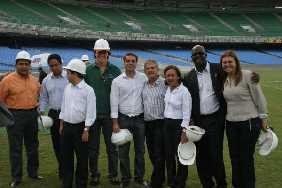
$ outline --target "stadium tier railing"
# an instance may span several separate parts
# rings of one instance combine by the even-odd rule
[[[223,43],[282,43],[282,35],[273,37],[263,36],[220,36],[194,35],[179,35],[173,34],[169,35],[163,34],[149,34],[143,33],[121,32],[111,32],[97,31],[93,31],[89,29],[77,28],[53,27],[41,25],[24,24],[12,23],[0,21],[0,33],[3,34],[12,36],[20,34],[23,35],[32,35],[40,37],[53,37],[69,39],[85,39],[94,40],[98,38],[105,38],[111,40],[119,40],[138,41],[171,42],[188,42]]]

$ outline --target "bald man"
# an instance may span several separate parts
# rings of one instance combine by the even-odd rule
[[[192,48],[192,60],[194,64],[194,68],[186,75],[185,75],[183,84],[188,88],[192,98],[192,112],[191,117],[195,125],[200,127],[206,130],[206,133],[199,142],[196,142],[197,149],[196,162],[199,177],[203,188],[212,188],[214,187],[223,188],[227,187],[224,163],[223,160],[223,142],[224,132],[225,106],[224,98],[220,89],[219,70],[219,64],[211,63],[207,61],[207,54],[205,48],[199,45],[197,45]]]

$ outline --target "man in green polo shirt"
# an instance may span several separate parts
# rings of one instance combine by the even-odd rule
[[[110,49],[108,41],[100,39],[95,42],[94,48],[95,64],[91,64],[87,65],[85,81],[89,85],[94,89],[96,96],[96,101],[97,117],[93,127],[92,125],[89,134],[89,165],[91,176],[90,185],[96,186],[100,183],[99,180],[100,174],[98,168],[98,162],[100,139],[100,133],[102,129],[104,137],[108,159],[108,176],[112,184],[119,184],[118,173],[118,155],[116,146],[111,143],[112,127],[112,121],[110,115],[110,93],[112,80],[121,74],[120,69],[114,65],[113,65],[108,62],[110,53]]]

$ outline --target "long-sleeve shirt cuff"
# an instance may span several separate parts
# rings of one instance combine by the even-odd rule
[[[265,119],[269,116],[266,114],[259,114],[259,118],[261,119]]]
[[[118,113],[116,112],[112,112],[111,114],[111,118],[116,118],[114,119],[118,118]]]
[[[188,129],[189,124],[189,120],[183,119],[182,124],[181,122],[181,127],[187,129]]]

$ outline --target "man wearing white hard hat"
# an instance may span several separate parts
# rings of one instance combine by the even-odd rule
[[[61,140],[59,132],[60,122],[59,116],[60,112],[64,89],[68,83],[67,74],[65,70],[63,70],[61,57],[57,54],[50,54],[48,57],[47,62],[51,72],[47,76],[43,81],[41,87],[40,98],[39,102],[40,102],[39,110],[43,115],[48,106],[49,109],[48,116],[53,119],[53,124],[50,129],[51,136],[52,140],[53,148],[58,164],[58,175],[61,180],[62,176],[61,147],[60,140]]]
[[[112,80],[121,74],[121,72],[119,68],[109,62],[110,49],[109,44],[106,40],[100,39],[95,42],[94,49],[95,64],[91,64],[87,66],[85,79],[86,83],[90,85],[94,90],[96,95],[97,107],[97,118],[95,122],[95,125],[91,127],[89,134],[89,165],[91,176],[90,185],[96,186],[100,183],[99,179],[101,175],[99,171],[98,164],[100,140],[100,136],[101,130],[103,134],[106,147],[108,162],[108,176],[110,180],[111,184],[119,184],[118,173],[118,155],[116,146],[111,142],[112,128],[112,122],[110,114],[110,93]]]
[[[65,68],[67,71],[67,77],[70,83],[65,88],[63,97],[62,101],[61,110],[59,117],[61,120],[60,124],[61,144],[62,159],[63,173],[63,187],[66,188],[72,187],[73,182],[74,168],[74,153],[76,154],[77,164],[75,176],[75,181],[76,187],[86,188],[88,183],[88,133],[89,129],[95,121],[96,117],[96,99],[94,91],[90,86],[86,84],[83,78],[86,72],[86,65],[79,59],[72,59]]]
[[[15,187],[22,182],[22,145],[24,141],[27,152],[27,166],[28,176],[33,179],[42,179],[42,177],[38,175],[39,160],[38,155],[38,144],[39,146],[38,135],[37,110],[40,85],[37,78],[36,78],[30,74],[31,64],[31,58],[29,53],[25,51],[20,51],[16,56],[16,71],[6,76],[0,83],[0,99],[7,107],[14,116],[15,122],[12,126],[7,127],[9,146],[12,182],[10,183],[10,187]]]
[[[144,144],[145,140],[145,131],[142,98],[142,92],[144,85],[146,81],[146,77],[143,73],[136,71],[136,67],[138,60],[138,56],[133,53],[128,53],[123,57],[125,69],[125,72],[113,80],[111,88],[110,103],[111,101],[111,116],[113,119],[113,132],[118,132],[122,129],[128,129],[133,135],[135,156],[134,171],[134,180],[136,184],[143,186],[147,183],[143,180],[145,173],[145,162],[144,158],[145,148]],[[122,187],[128,187],[131,179],[130,159],[129,158],[130,142],[119,146],[119,156],[121,168],[122,182]]]
[[[85,54],[81,56],[81,59],[86,65],[89,64],[89,59],[88,55]]]

